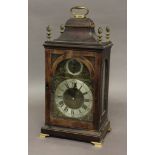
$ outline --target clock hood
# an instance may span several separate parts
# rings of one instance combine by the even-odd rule
[[[86,16],[89,12],[89,10],[85,7],[80,7],[79,6],[71,8],[71,12],[73,16],[73,17],[67,20],[64,26],[62,25],[60,26],[61,32],[60,36],[52,41],[49,39],[45,42],[44,46],[48,47],[52,46],[73,47],[84,48],[88,48],[103,49],[108,46],[111,47],[112,45],[111,41],[106,42],[102,42],[102,33],[103,31],[101,27],[98,30],[98,34],[99,32],[98,36],[95,31],[95,25],[92,19],[86,17]],[[51,30],[51,28],[47,28],[48,34],[47,32],[47,36],[52,34],[50,32]],[[83,11],[82,13],[79,11]],[[110,33],[109,34],[110,36]]]
[[[62,33],[61,34],[59,38],[53,41],[61,41],[78,42],[91,42],[98,43],[97,36],[95,32],[95,25],[93,21],[89,18],[83,17],[85,18],[79,18],[73,17],[75,18],[70,18],[65,24],[64,28],[64,32]]]

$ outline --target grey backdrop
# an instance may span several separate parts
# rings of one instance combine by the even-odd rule
[[[126,155],[126,129],[126,69],[126,27],[126,0],[29,0],[29,155],[61,155],[59,154],[68,155],[87,155],[85,154],[94,155],[102,155],[100,154],[109,155]],[[51,24],[53,31],[53,38],[57,38],[59,35],[59,26],[65,23],[67,19],[71,17],[70,12],[69,13],[70,8],[77,5],[81,5],[85,6],[89,8],[90,12],[88,16],[96,23],[96,27],[109,25],[111,29],[111,39],[115,45],[112,47],[111,60],[110,80],[109,97],[109,118],[111,122],[112,132],[106,136],[103,146],[101,149],[96,148],[90,144],[62,139],[54,138],[48,138],[44,140],[40,140],[38,137],[41,127],[44,123],[44,102],[45,104],[44,95],[44,49],[42,45],[46,38],[46,34],[45,27],[49,24]]]

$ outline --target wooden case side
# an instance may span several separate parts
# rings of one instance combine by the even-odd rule
[[[102,64],[100,77],[101,85],[99,92],[100,92],[100,108],[99,115],[100,113],[99,129],[103,126],[104,122],[105,124],[107,120],[108,122],[108,102],[109,86],[109,81],[110,65],[110,48],[108,48],[104,50],[106,51],[104,52],[103,52],[101,57],[102,59],[102,63],[100,64]],[[104,70],[105,68],[105,72]],[[103,95],[103,99],[102,97]]]

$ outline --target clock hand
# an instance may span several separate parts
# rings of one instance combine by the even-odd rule
[[[74,87],[76,90],[77,86],[77,82],[75,82],[74,85],[73,89]]]

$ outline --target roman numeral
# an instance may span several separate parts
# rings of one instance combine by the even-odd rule
[[[63,99],[63,96],[56,96],[60,99]]]
[[[72,88],[74,88],[74,82],[72,82]]]
[[[60,101],[59,104],[61,107],[64,105],[63,101]]]
[[[70,88],[67,82],[66,81],[65,86],[68,88]]]
[[[85,93],[82,94],[85,95],[89,92],[85,92]]]
[[[79,89],[80,91],[83,86],[82,84],[80,88]]]
[[[82,113],[80,109],[79,108],[79,113]]]
[[[85,111],[87,108],[88,107],[84,104],[83,103],[82,107]]]
[[[64,109],[65,113],[66,112],[68,111],[68,107],[66,106]]]
[[[84,102],[89,102],[91,100],[89,99],[84,99]]]
[[[71,110],[71,114],[73,117],[74,113],[74,110]]]

